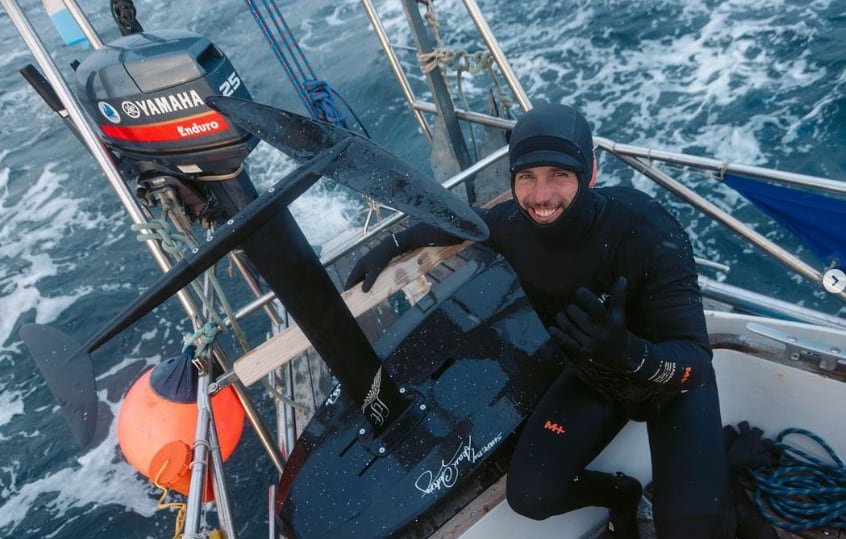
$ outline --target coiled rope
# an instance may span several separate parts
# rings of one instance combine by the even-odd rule
[[[276,2],[272,0],[261,0],[261,7],[253,0],[244,1],[283,68],[295,91],[312,117],[341,127],[348,128],[346,116],[340,111],[335,101],[337,97],[353,117],[365,135],[369,138],[366,128],[343,97],[324,80],[318,79],[296,38],[293,34]]]
[[[793,531],[824,527],[846,528],[846,466],[829,445],[821,438],[812,432],[798,428],[790,428],[780,432],[775,441],[782,454],[781,463],[772,469],[760,468],[748,471],[756,485],[756,502],[761,513],[774,525],[786,530]],[[782,440],[790,435],[804,436],[819,445],[830,457],[831,462],[826,462]]]

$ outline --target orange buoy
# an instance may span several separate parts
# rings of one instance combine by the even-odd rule
[[[117,420],[117,431],[119,446],[130,465],[153,482],[186,495],[189,489],[191,473],[190,466],[197,419],[196,394],[196,372],[186,357],[173,357],[146,372],[133,384],[122,403]],[[245,413],[232,387],[228,387],[212,396],[211,403],[220,444],[221,456],[225,460],[232,454],[240,439],[243,429]],[[210,481],[206,481],[204,502],[213,499]]]

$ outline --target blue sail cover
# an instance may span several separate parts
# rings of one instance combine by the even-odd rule
[[[782,186],[733,175],[725,174],[724,182],[740,193],[798,237],[818,256],[827,263],[835,259],[841,264],[846,262],[846,199],[826,196],[801,189]]]

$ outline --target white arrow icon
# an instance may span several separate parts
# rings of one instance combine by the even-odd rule
[[[823,287],[829,292],[835,294],[842,292],[846,289],[846,274],[843,270],[839,269],[831,269],[826,272],[823,277]]]

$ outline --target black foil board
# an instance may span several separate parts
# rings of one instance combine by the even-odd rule
[[[505,472],[516,434],[535,403],[561,369],[563,360],[548,341],[549,335],[529,305],[509,265],[499,257],[490,257],[493,261],[435,309],[385,358],[382,364],[412,404],[388,430],[374,439],[360,410],[339,386],[314,415],[291,454],[279,486],[283,500],[279,515],[287,536],[299,538],[350,537],[426,537]]]

